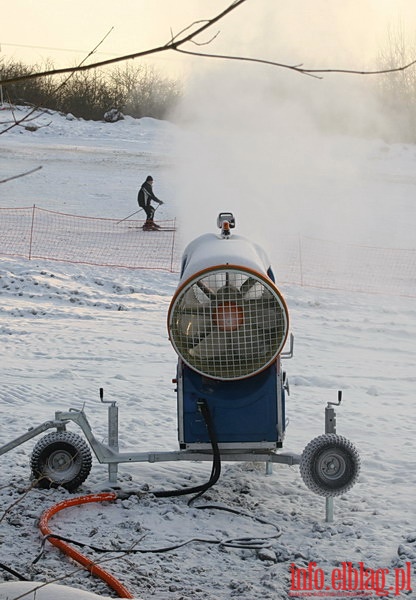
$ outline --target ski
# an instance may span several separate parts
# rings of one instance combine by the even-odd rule
[[[149,229],[142,229],[143,231],[158,232],[174,232],[177,230],[174,228],[169,228],[159,227],[161,228]]]
[[[138,229],[144,231],[150,231],[152,232],[157,231],[174,232],[178,230],[176,228],[162,227],[151,229],[143,229],[143,227],[141,226],[129,226],[129,228]]]

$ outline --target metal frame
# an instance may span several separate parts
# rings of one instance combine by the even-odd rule
[[[186,449],[174,451],[130,452],[119,452],[118,409],[115,401],[105,401],[103,397],[103,389],[100,388],[100,402],[108,404],[108,445],[104,444],[96,439],[84,410],[73,409],[55,412],[55,419],[46,421],[39,425],[31,428],[25,433],[6,444],[0,447],[0,456],[6,453],[49,429],[54,428],[58,431],[66,431],[66,427],[69,422],[73,422],[81,428],[99,463],[108,465],[108,478],[111,485],[117,485],[118,465],[122,463],[146,462],[153,463],[175,461],[213,461],[213,450],[192,450]],[[301,464],[301,455],[293,453],[285,453],[274,450],[255,449],[245,451],[219,447],[221,461],[254,462],[264,462],[266,466],[266,475],[272,474],[273,463],[285,464],[290,466]],[[336,433],[336,415],[334,407],[341,404],[342,392],[338,391],[338,402],[328,402],[325,411],[325,433]],[[334,519],[334,500],[332,496],[326,497],[325,514],[325,521],[331,523]]]
[[[115,402],[111,402],[108,411],[108,434],[109,444],[106,445],[96,439],[86,416],[83,410],[64,412],[55,412],[56,421],[63,424],[72,421],[80,427],[88,441],[98,461],[102,464],[109,464],[109,481],[115,484],[117,477],[117,468],[119,463],[146,462],[152,463],[174,461],[212,461],[212,450],[189,450],[167,451],[137,452],[118,452],[118,408]],[[255,461],[270,463],[281,463],[290,465],[299,464],[301,455],[277,453],[273,451],[250,450],[246,452],[233,449],[225,449],[220,447],[221,460],[242,462]]]
[[[211,461],[213,457],[212,451],[179,450],[175,451],[129,452],[118,452],[118,408],[115,401],[111,401],[108,410],[108,445],[102,443],[94,436],[91,426],[84,411],[72,409],[66,412],[58,410],[55,414],[55,420],[47,421],[27,432],[0,448],[0,456],[49,429],[55,428],[59,431],[64,431],[68,422],[73,422],[81,428],[99,463],[108,465],[108,474],[110,483],[115,484],[117,480],[118,465],[122,463],[145,462],[153,463],[173,461]],[[271,464],[276,463],[291,465],[300,464],[300,455],[289,453],[278,453],[271,451],[252,450],[247,452],[230,449],[220,448],[221,459],[225,461],[250,462],[255,461],[267,463],[267,473],[271,473]],[[106,403],[101,396],[101,402]]]

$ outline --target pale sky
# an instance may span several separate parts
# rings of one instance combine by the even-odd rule
[[[204,41],[220,29],[220,34],[213,43],[202,48],[213,52],[239,54],[292,63],[301,61],[305,66],[356,68],[367,68],[386,39],[388,27],[396,28],[400,22],[412,46],[416,35],[416,0],[248,0],[205,35]],[[172,32],[177,33],[196,20],[211,18],[230,4],[231,0],[63,0],[14,0],[4,3],[0,11],[0,58],[20,60],[28,64],[44,64],[48,59],[57,67],[73,66],[78,63],[114,28],[94,57],[94,61],[136,52],[166,43]],[[199,69],[208,62],[201,59],[196,60],[169,52],[150,59],[156,68],[168,74],[181,74],[196,64]]]

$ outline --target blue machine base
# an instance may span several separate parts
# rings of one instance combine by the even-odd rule
[[[262,372],[250,378],[233,381],[220,381],[207,378],[195,372],[185,365],[182,365],[182,406],[178,407],[179,416],[182,417],[182,424],[179,428],[181,448],[191,444],[210,443],[209,437],[205,421],[198,407],[198,401],[205,400],[208,406],[219,443],[261,443],[268,442],[280,447],[282,441],[279,437],[278,414],[282,420],[280,432],[284,430],[285,417],[284,412],[284,391],[281,386],[277,361]]]

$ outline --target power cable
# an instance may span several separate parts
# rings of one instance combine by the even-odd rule
[[[7,566],[2,563],[0,563],[0,568],[14,576],[21,581],[29,581],[31,580],[26,577],[25,577],[10,567]]]
[[[8,46],[21,48],[46,50],[55,51],[71,52],[82,53],[84,54],[88,52],[85,50],[69,49],[65,48],[47,47],[35,45],[18,44],[14,43],[9,43],[1,42],[0,46]],[[111,56],[117,56],[117,54],[106,52],[99,51],[95,54],[101,54]]]
[[[97,576],[101,579],[122,598],[129,598],[133,599],[134,597],[126,587],[112,575],[95,562],[73,548],[65,541],[51,537],[49,540],[51,544],[57,547],[71,558],[87,569],[92,574]],[[117,495],[114,491],[110,493],[106,493],[94,494],[68,499],[53,506],[46,510],[42,515],[39,523],[39,527],[43,535],[51,535],[52,533],[49,527],[49,520],[58,512],[66,508],[87,503],[109,501],[113,501],[117,499]]]
[[[83,496],[66,500],[51,507],[41,515],[39,527],[44,536],[42,540],[41,553],[33,560],[32,564],[36,563],[43,554],[46,540],[57,547],[92,573],[99,577],[122,598],[133,598],[132,594],[122,583],[96,563],[76,550],[71,545],[89,549],[98,553],[116,553],[131,554],[162,553],[175,550],[191,543],[213,544],[219,547],[259,550],[271,546],[273,540],[277,539],[282,533],[279,526],[260,517],[254,516],[232,508],[220,505],[203,505],[195,506],[196,509],[202,509],[221,510],[252,519],[260,523],[274,527],[276,531],[275,535],[260,537],[244,537],[221,540],[213,538],[192,538],[169,546],[158,548],[140,548],[134,547],[115,549],[102,548],[55,534],[50,530],[48,522],[53,515],[66,508],[86,503],[121,500],[133,496],[142,497],[143,492],[119,490]],[[205,484],[181,489],[151,492],[149,493],[158,498],[174,497],[191,494],[196,494],[188,501],[188,507],[192,506],[193,502],[203,494],[218,481],[221,471],[221,458],[216,434],[207,401],[201,398],[198,402],[198,407],[205,421],[212,449],[213,460],[210,478]]]

